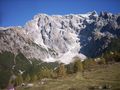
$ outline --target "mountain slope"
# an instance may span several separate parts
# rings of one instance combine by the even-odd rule
[[[102,12],[98,15],[95,11],[84,14],[73,14],[61,16],[62,15],[54,15],[50,16],[45,14],[41,14],[35,15],[33,19],[32,20],[27,22],[24,27],[9,27],[5,28],[1,27],[0,30],[0,50],[1,54],[4,51],[9,51],[15,54],[16,54],[20,51],[22,53],[28,58],[34,58],[49,62],[60,61],[64,63],[68,63],[71,62],[73,57],[77,56],[81,58],[81,59],[85,59],[87,57],[95,57],[101,55],[106,49],[111,41],[111,38],[119,38],[120,36],[120,16],[119,14],[113,15],[112,13]]]

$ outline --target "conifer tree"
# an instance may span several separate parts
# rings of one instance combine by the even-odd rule
[[[58,68],[58,77],[66,77],[66,69],[64,64],[62,63],[61,63]]]
[[[38,80],[37,75],[33,75],[32,77],[31,75],[31,82],[33,82],[37,80],[37,78]]]
[[[25,79],[25,83],[26,81],[28,83],[31,79],[29,74],[27,74]]]
[[[52,70],[46,67],[42,67],[42,68],[39,73],[38,76],[39,79],[44,78],[50,78],[51,76]]]
[[[74,62],[74,66],[73,67],[74,73],[81,72],[83,72],[83,66],[82,61],[78,58],[76,57]]]
[[[18,74],[15,80],[15,85],[17,86],[21,84],[22,82],[23,84],[23,78],[21,74]]]

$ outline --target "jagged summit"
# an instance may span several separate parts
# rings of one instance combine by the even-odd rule
[[[94,12],[89,12],[86,14],[79,14],[59,15],[55,15],[39,14],[35,15],[33,19],[27,22],[24,26],[25,27],[5,27],[7,28],[1,27],[0,30],[0,50],[1,52],[5,51],[9,51],[15,53],[18,51],[22,52],[27,58],[33,58],[40,59],[44,61],[51,62],[58,60],[64,63],[69,63],[71,62],[73,57],[77,56],[81,58],[81,59],[85,59],[87,57],[95,57],[101,54],[107,47],[110,42],[111,38],[116,38],[120,36],[120,15],[115,15],[111,13],[103,12],[102,12],[98,15],[96,11],[92,11]]]

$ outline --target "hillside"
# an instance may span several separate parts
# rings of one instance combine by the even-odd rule
[[[120,63],[116,63],[111,65],[105,66],[103,65],[96,68],[93,69],[95,70],[87,71],[85,72],[83,77],[81,73],[80,73],[72,75],[69,76],[63,79],[47,79],[44,84],[39,83],[42,81],[42,80],[38,82],[35,82],[33,87],[27,88],[26,89],[23,85],[23,87],[17,88],[17,90],[27,90],[25,89],[30,90],[120,90]]]
[[[0,27],[0,89],[5,89],[11,86],[21,90],[24,89],[33,90],[49,90],[47,89],[56,90],[80,90],[80,88],[91,90],[98,90],[101,86],[108,89],[118,90],[114,88],[120,89],[119,85],[120,73],[118,72],[120,67],[120,14],[114,14],[107,12],[102,12],[98,15],[94,10],[93,12],[89,12],[85,14],[79,14],[59,15],[55,15],[39,14],[35,15],[33,19],[27,22],[24,26],[8,27]],[[33,86],[29,88],[29,84],[32,84]],[[43,84],[40,83],[43,79]]]

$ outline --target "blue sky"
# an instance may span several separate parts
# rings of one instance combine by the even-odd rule
[[[101,11],[106,11],[114,13],[120,13],[120,0],[0,0],[0,26],[16,26],[20,25],[23,26],[27,21],[32,19],[33,16],[39,13],[45,13],[50,15],[57,14],[65,15],[66,14],[75,13],[73,14],[86,13],[95,10],[99,13]]]

